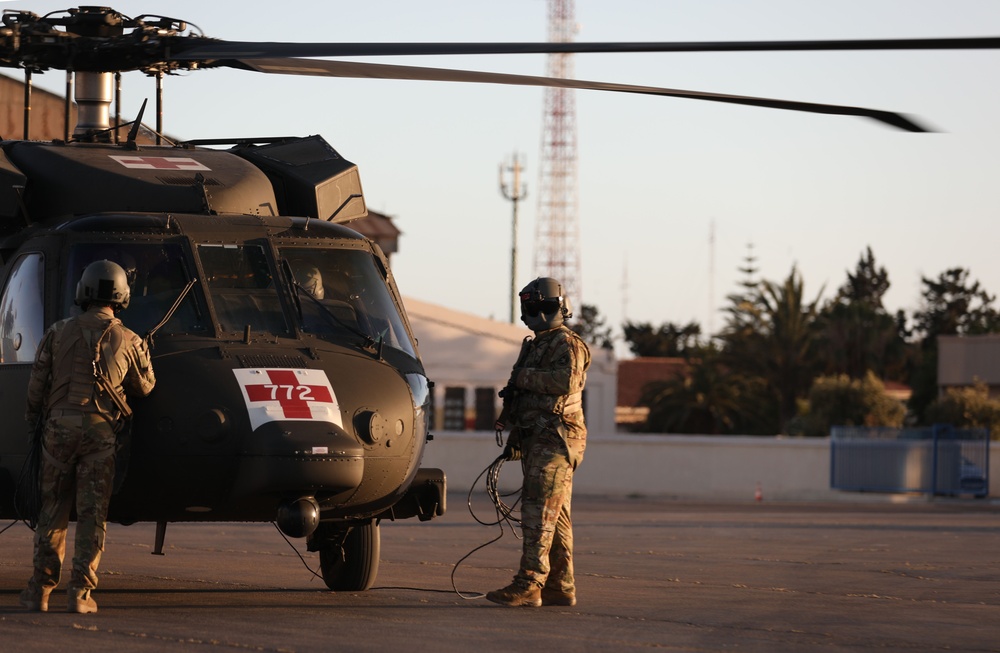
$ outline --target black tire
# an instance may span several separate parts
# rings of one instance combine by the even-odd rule
[[[340,548],[335,546],[322,546],[319,551],[322,576],[328,588],[335,591],[364,591],[370,589],[374,583],[378,572],[380,552],[380,527],[374,520],[365,524],[353,527],[348,534],[344,543],[342,558]]]

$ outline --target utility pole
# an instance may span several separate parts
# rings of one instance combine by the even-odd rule
[[[514,324],[518,306],[517,275],[517,240],[518,218],[518,204],[520,200],[527,196],[526,186],[522,186],[520,177],[522,168],[518,155],[514,153],[511,158],[511,164],[506,167],[502,162],[499,167],[499,174],[500,190],[503,196],[512,203],[511,269],[510,290],[510,322]],[[505,180],[505,172],[511,173],[511,185],[507,184]]]

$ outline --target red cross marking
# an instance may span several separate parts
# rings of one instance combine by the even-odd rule
[[[127,168],[144,169],[189,170],[208,170],[210,169],[194,159],[187,157],[166,157],[144,156],[112,156],[111,158]]]
[[[299,384],[294,371],[288,370],[268,370],[267,373],[270,383],[245,386],[249,402],[269,402],[276,401],[281,405],[285,418],[294,419],[311,419],[312,415],[309,405],[310,402],[333,403],[333,398],[328,387],[322,386]]]

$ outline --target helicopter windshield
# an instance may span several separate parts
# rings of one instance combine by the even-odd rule
[[[76,286],[83,269],[93,261],[105,259],[118,263],[126,272],[130,288],[130,301],[128,307],[117,314],[125,325],[140,335],[148,332],[164,317],[191,277],[186,264],[182,246],[176,243],[152,243],[110,244],[90,243],[73,245],[70,250],[65,287],[63,316],[80,314],[81,308],[74,306]],[[157,334],[182,333],[204,330],[202,316],[192,292],[165,325],[159,330]]]
[[[290,269],[300,299],[302,331],[326,338],[334,336],[343,338],[347,333],[359,333],[371,338],[375,342],[398,349],[414,357],[415,351],[395,303],[371,253],[354,249],[279,247],[279,254]]]
[[[199,244],[198,251],[206,277],[220,330],[224,332],[239,332],[248,327],[253,331],[274,334],[289,334],[289,329],[276,292],[269,264],[263,246],[256,244],[228,245]]]

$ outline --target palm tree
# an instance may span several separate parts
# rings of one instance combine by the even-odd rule
[[[687,373],[668,380],[652,382],[645,387],[640,403],[650,407],[647,429],[654,432],[719,434],[750,433],[764,420],[764,412],[761,408],[768,403],[761,380],[728,369],[715,349],[705,349],[700,359],[694,360]]]
[[[766,281],[760,285],[759,303],[762,308],[764,330],[758,341],[758,358],[754,365],[777,402],[777,429],[784,433],[788,422],[797,413],[797,400],[807,394],[817,369],[815,345],[817,309],[822,290],[812,302],[806,303],[804,299],[804,284],[797,267],[793,266],[789,275],[782,284]]]

